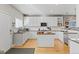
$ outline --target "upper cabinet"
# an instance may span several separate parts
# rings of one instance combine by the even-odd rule
[[[46,23],[48,27],[49,25],[49,27],[52,26],[57,26],[57,19],[59,18],[55,17],[45,17],[41,16],[43,17],[25,17],[24,22],[24,26],[36,26],[40,27],[41,25],[41,23]],[[62,19],[61,18],[61,20],[62,20]]]

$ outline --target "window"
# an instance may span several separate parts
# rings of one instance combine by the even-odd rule
[[[23,27],[23,20],[16,18],[15,19],[15,26],[16,28]]]
[[[29,18],[25,18],[24,21],[24,26],[29,26],[30,24],[29,25],[30,19]]]
[[[69,27],[76,27],[76,20],[72,20],[70,21],[69,22]]]

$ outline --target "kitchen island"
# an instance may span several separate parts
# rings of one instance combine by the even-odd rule
[[[52,31],[48,32],[46,31],[44,32],[38,32],[37,35],[37,41],[38,47],[54,47],[54,40],[58,38],[59,40],[60,38],[60,41],[64,43],[63,36],[63,32],[50,32]]]

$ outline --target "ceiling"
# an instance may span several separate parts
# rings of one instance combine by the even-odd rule
[[[71,4],[13,4],[12,6],[16,8],[18,10],[24,14],[29,15],[75,15],[76,10],[75,12],[76,6],[77,5]]]

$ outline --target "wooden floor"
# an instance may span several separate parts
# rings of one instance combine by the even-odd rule
[[[68,54],[69,52],[69,47],[65,44],[62,43],[59,39],[55,39],[54,43],[54,47],[52,48],[41,48],[37,46],[37,43],[35,39],[31,39],[29,40],[24,44],[21,46],[16,46],[13,48],[35,48],[35,54]]]

